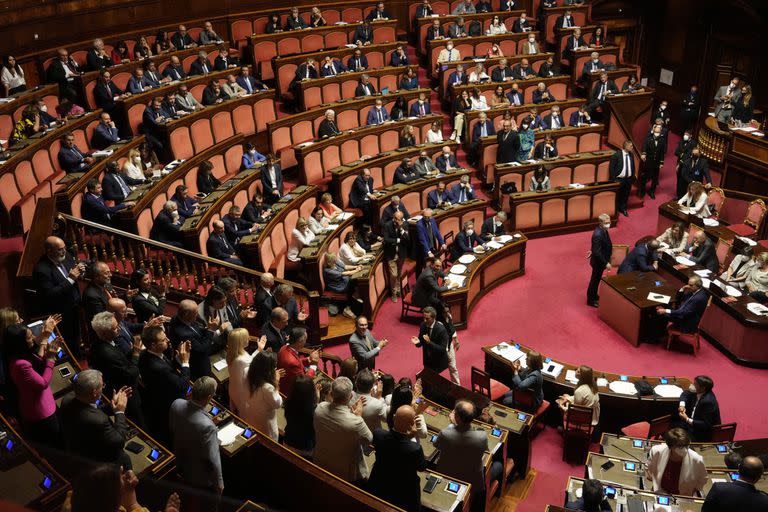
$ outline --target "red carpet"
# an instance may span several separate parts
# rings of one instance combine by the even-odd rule
[[[754,405],[765,402],[761,390],[768,386],[768,372],[745,368],[733,363],[704,340],[698,355],[667,351],[661,346],[644,344],[636,348],[632,346],[598,318],[597,311],[585,305],[589,270],[585,254],[589,248],[591,232],[572,234],[528,241],[525,275],[498,287],[481,300],[471,314],[469,329],[458,332],[461,346],[457,356],[463,384],[468,386],[470,366],[483,367],[481,346],[512,339],[533,347],[554,358],[578,364],[587,364],[598,370],[637,375],[680,375],[692,377],[698,374],[709,374],[715,381],[715,392],[719,399],[723,422],[738,421],[737,439],[768,437],[768,410]],[[583,466],[571,466],[561,462],[562,442],[555,430],[548,428],[534,439],[532,466],[539,472],[530,493],[518,510],[540,512],[547,503],[560,503],[568,475],[583,475]],[[408,340],[418,332],[415,323],[400,323],[400,305],[387,300],[376,319],[374,333],[378,338],[388,338],[391,342],[378,359],[377,367],[398,377],[406,375],[414,376],[421,368],[421,354]],[[656,200],[646,199],[644,208],[631,209],[629,219],[621,216],[618,227],[611,230],[612,242],[633,245],[636,240],[655,231],[659,204],[671,199],[675,184],[673,150],[678,140],[675,136],[669,143],[670,152]],[[344,357],[349,357],[348,346],[342,345],[329,350]]]

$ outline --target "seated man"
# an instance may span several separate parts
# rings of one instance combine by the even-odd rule
[[[176,203],[178,210],[178,214],[182,221],[191,216],[194,215],[197,209],[198,201],[195,199],[189,196],[189,191],[187,185],[178,185],[175,190],[174,194],[170,200]]]
[[[534,104],[546,103],[551,102],[557,101],[555,97],[551,94],[545,83],[541,82],[537,84],[537,89],[533,91],[532,99]]]
[[[463,175],[461,178],[459,183],[453,186],[451,193],[455,203],[459,204],[471,201],[475,198],[473,188],[470,183],[469,175]]]
[[[365,22],[361,25],[357,27],[354,33],[352,40],[358,47],[366,45],[370,45],[373,41],[373,31],[370,22]]]
[[[442,149],[442,153],[437,158],[435,164],[438,170],[444,173],[449,170],[456,169],[458,168],[458,164],[455,155],[451,151],[450,146],[444,146]]]
[[[229,209],[228,213],[222,217],[225,227],[225,235],[229,243],[233,246],[237,247],[241,238],[250,234],[257,230],[257,226],[243,219],[240,207],[236,205],[232,205]]]
[[[512,68],[508,66],[508,60],[505,58],[501,58],[499,62],[497,67],[492,71],[491,76],[493,82],[504,82],[512,80],[513,78]]]
[[[347,69],[351,71],[362,71],[368,69],[368,61],[366,56],[362,54],[362,52],[358,47],[354,52],[352,56],[347,60]]]
[[[144,182],[141,180],[133,179],[121,172],[117,162],[112,160],[105,165],[105,173],[102,182],[102,196],[105,201],[112,201],[116,205],[121,204],[132,191],[132,188]]]
[[[175,56],[171,56],[169,65],[165,67],[162,73],[163,77],[168,78],[173,81],[177,81],[185,79],[187,75],[180,61],[179,57],[174,55]]]
[[[483,241],[474,230],[474,221],[465,221],[462,230],[457,236],[451,247],[452,258],[455,260],[464,254],[473,252],[474,247],[483,245]]]
[[[260,90],[267,90],[268,88],[265,84],[251,75],[249,66],[242,66],[240,69],[240,73],[237,78],[237,82],[246,92],[250,94]]]
[[[199,36],[199,45],[216,44],[224,42],[221,37],[214,30],[210,21],[206,21],[204,24],[204,28],[201,32]]]
[[[587,125],[591,124],[591,118],[588,112],[588,108],[586,104],[580,106],[578,111],[574,112],[570,115],[569,122],[569,126],[575,127]]]
[[[697,332],[699,323],[707,306],[709,295],[702,288],[702,281],[700,277],[696,276],[689,277],[688,284],[680,289],[681,294],[677,308],[673,309],[669,309],[662,306],[657,307],[658,314],[667,316],[670,320],[673,328],[684,333],[693,333]]]
[[[590,107],[591,116],[594,116],[598,108],[603,108],[607,97],[610,95],[618,93],[619,91],[614,81],[609,79],[607,73],[602,73],[600,76],[600,80],[596,83],[591,93],[590,100],[591,100]]]
[[[721,416],[718,401],[712,390],[714,386],[713,380],[709,376],[703,375],[697,375],[693,383],[693,390],[686,390],[681,395],[678,410],[679,420],[673,420],[672,427],[680,426],[689,432],[693,440],[697,442],[711,442],[712,427],[721,424]]]
[[[155,241],[181,248],[183,248],[183,237],[180,229],[183,222],[178,213],[178,206],[176,202],[170,200],[165,203],[163,208],[156,217],[150,232],[150,238]]]
[[[403,218],[407,221],[410,217],[409,213],[405,206],[402,203],[401,198],[397,195],[393,195],[390,200],[390,204],[386,206],[382,213],[381,218],[381,224],[384,225],[391,220],[396,212],[400,212],[403,214]]]
[[[456,20],[456,21],[449,26],[448,33],[448,38],[460,38],[467,37],[467,28],[464,21],[464,18],[460,16]]]
[[[427,198],[428,208],[433,209],[446,207],[456,202],[451,192],[446,189],[446,184],[443,182],[439,182],[436,189],[429,192]]]
[[[67,173],[80,172],[85,172],[95,160],[89,153],[85,153],[80,150],[75,143],[75,138],[72,133],[68,133],[61,137],[61,146],[57,155],[58,161],[62,170]]]
[[[222,89],[225,94],[231,98],[239,98],[247,96],[248,92],[239,85],[236,78],[234,74],[229,74],[225,83],[223,84]]]
[[[286,28],[289,30],[297,30],[301,29],[308,28],[308,25],[303,16],[300,15],[298,7],[291,7],[291,13],[286,21]]]
[[[532,67],[530,66],[527,58],[523,58],[520,63],[515,65],[513,68],[513,78],[517,80],[521,80],[535,78],[536,74]]]
[[[339,59],[334,59],[330,56],[326,56],[321,67],[320,72],[321,77],[334,76],[347,71],[347,69],[342,63]]]
[[[368,111],[366,124],[369,126],[379,125],[390,120],[390,116],[386,109],[383,106],[383,101],[378,97],[375,101],[375,106]]]
[[[349,207],[356,208],[363,210],[365,218],[370,218],[371,204],[371,200],[374,196],[374,184],[370,169],[365,168],[359,176],[354,180],[349,197]]]
[[[324,257],[323,274],[323,279],[326,291],[344,294],[348,297],[340,306],[343,306],[342,315],[353,320],[356,316],[350,307],[351,300],[356,288],[356,282],[349,277],[359,271],[361,267],[354,265],[346,265],[342,263],[334,252],[327,252]]]
[[[764,465],[760,457],[748,456],[743,458],[738,467],[738,480],[729,482],[716,482],[707,494],[702,510],[709,512],[717,512],[733,510],[768,510],[768,495],[754,487],[763,477]]]
[[[399,44],[396,49],[391,55],[390,66],[396,67],[401,66],[409,66],[409,59],[403,44]]]
[[[439,172],[435,164],[432,160],[428,155],[427,151],[422,150],[419,156],[414,163],[414,167],[419,174],[422,178],[435,175]]]
[[[519,84],[515,82],[512,84],[510,92],[507,93],[506,96],[509,101],[511,106],[519,106],[525,104],[524,96],[523,92],[519,88]]]
[[[242,261],[237,257],[235,248],[228,243],[225,233],[225,227],[223,221],[217,220],[212,223],[212,231],[206,243],[206,249],[208,257],[222,260],[233,264],[242,265]]]
[[[465,73],[463,64],[458,64],[455,71],[450,74],[447,83],[448,93],[455,87],[463,85],[467,85],[468,81],[468,75]],[[450,96],[450,94],[447,95]]]
[[[537,144],[534,149],[534,159],[537,160],[556,158],[558,155],[558,153],[554,138],[549,134],[545,135],[545,140]]]
[[[575,51],[587,47],[587,44],[584,39],[581,32],[581,28],[575,28],[570,36],[567,38],[566,45],[563,51],[563,55],[568,59],[571,59]]]
[[[366,96],[376,95],[376,89],[370,81],[368,74],[363,74],[357,87],[355,90],[355,97]]]
[[[425,93],[420,93],[417,101],[412,104],[410,111],[410,117],[423,117],[427,115],[431,114],[431,109],[429,104]]]
[[[432,24],[427,30],[426,39],[428,41],[433,40],[444,39],[445,35],[439,19],[433,19]]]
[[[657,252],[660,246],[659,241],[655,239],[650,242],[636,245],[620,265],[618,269],[618,273],[622,273],[635,271],[646,272],[652,272],[658,269],[658,256]]]
[[[542,121],[542,129],[546,130],[555,129],[559,129],[565,127],[564,121],[560,113],[560,107],[556,105],[552,107],[550,114],[545,115]]]
[[[411,164],[409,159],[406,157],[401,160],[401,164],[395,169],[393,183],[397,184],[400,183],[406,184],[419,179],[419,175]]]
[[[601,481],[596,479],[589,479],[584,481],[581,496],[575,500],[566,504],[566,508],[570,510],[593,511],[613,511],[610,505],[607,501]]]
[[[254,224],[264,224],[271,215],[271,210],[268,206],[264,204],[264,197],[259,193],[255,193],[243,210],[242,217],[247,221]]]
[[[175,98],[175,103],[176,109],[179,114],[184,114],[193,112],[204,108],[204,106],[190,93],[186,84],[181,84]]]
[[[499,211],[494,216],[487,219],[483,222],[481,233],[481,236],[487,240],[490,240],[505,234],[504,223],[507,219],[506,213],[503,211]]]
[[[146,86],[144,79],[144,70],[141,68],[136,68],[131,76],[128,81],[126,86],[127,92],[130,92],[132,94],[139,94],[150,88]]]
[[[208,59],[208,55],[206,51],[201,50],[198,54],[198,58],[190,64],[189,76],[206,75],[213,71],[213,67]]]
[[[218,54],[214,60],[213,67],[214,71],[222,71],[231,68],[237,67],[235,60],[237,59],[230,58],[228,49],[224,47],[219,50],[219,56]]]
[[[527,14],[524,11],[517,20],[513,24],[512,32],[516,33],[529,32],[533,30],[532,26],[527,18]]]
[[[693,243],[685,251],[688,258],[695,263],[705,267],[715,274],[719,271],[719,264],[714,245],[704,231],[697,231],[693,237]]]
[[[184,25],[180,25],[176,33],[171,37],[171,41],[174,47],[179,50],[196,47],[197,45],[192,38],[188,33],[186,28]]]
[[[591,52],[591,59],[584,64],[582,71],[582,75],[585,77],[593,73],[604,71],[606,69],[606,65],[600,60],[598,52]]]
[[[440,64],[448,62],[460,61],[462,59],[460,51],[454,47],[453,41],[447,39],[446,43],[446,47],[441,50],[440,51],[437,58],[437,63]]]
[[[83,219],[104,225],[112,226],[112,218],[115,213],[125,208],[133,206],[135,203],[131,201],[124,202],[114,206],[107,206],[101,196],[102,192],[102,186],[96,178],[92,178],[86,185],[86,191],[83,201],[81,214]]]
[[[91,146],[96,149],[102,150],[119,141],[120,139],[118,130],[109,113],[103,112],[100,117],[100,123],[95,127],[91,141]]]

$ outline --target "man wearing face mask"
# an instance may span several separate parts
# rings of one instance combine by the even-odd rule
[[[461,55],[459,51],[455,49],[452,41],[448,41],[446,44],[446,48],[442,49],[438,54],[437,63],[440,64],[447,62],[461,61]]]
[[[611,220],[608,214],[602,213],[598,218],[599,224],[593,232],[591,239],[591,249],[587,255],[590,261],[590,265],[592,270],[587,292],[587,304],[592,307],[599,307],[598,287],[604,270],[611,270],[610,260],[612,252],[612,242],[608,231],[611,225]]]
[[[432,160],[428,155],[426,151],[421,151],[419,157],[414,164],[414,169],[418,172],[420,177],[424,178],[438,174],[438,169],[435,164]]]
[[[243,149],[243,153],[241,165],[241,171],[253,168],[262,162],[266,161],[266,156],[258,152],[254,144],[250,142],[245,142]]]
[[[525,12],[520,14],[520,18],[516,20],[513,24],[512,32],[517,33],[528,32],[532,30],[532,28],[528,20]]]
[[[431,109],[429,104],[426,100],[426,93],[420,93],[417,101],[411,106],[410,113],[410,117],[423,117],[427,115],[431,114]]]
[[[539,44],[536,40],[536,36],[534,34],[530,34],[527,42],[524,46],[523,54],[527,54],[532,55],[540,53],[540,48]]]
[[[178,206],[174,201],[170,200],[165,203],[163,208],[156,217],[150,232],[150,238],[155,241],[167,244],[176,247],[183,248],[183,237],[180,230],[182,222],[178,212]]]
[[[461,255],[473,252],[474,247],[483,245],[483,241],[474,230],[474,223],[471,221],[466,221],[463,226],[463,230],[457,235],[455,240],[451,247],[451,255],[454,260],[458,259]]]
[[[664,99],[660,104],[654,116],[654,119],[661,119],[665,127],[669,125],[671,119],[670,114],[668,108],[668,102]]]
[[[582,72],[582,76],[585,77],[589,76],[592,73],[600,72],[606,69],[605,65],[599,58],[599,52],[591,52],[591,59],[585,63]]]
[[[486,219],[483,223],[481,231],[481,235],[484,239],[489,241],[497,238],[504,234],[505,234],[504,227],[504,223],[507,218],[505,212],[499,211],[492,217]]]
[[[702,495],[704,486],[707,481],[707,470],[702,456],[690,448],[690,438],[687,432],[680,428],[675,428],[668,431],[664,436],[665,444],[655,444],[649,452],[646,470],[646,477],[652,481],[652,491],[668,494],[679,494],[689,496]]]
[[[703,184],[711,184],[712,182],[707,158],[701,155],[701,151],[699,147],[694,147],[689,158],[683,161],[681,166],[680,175],[683,187],[681,197],[686,193],[689,184],[695,180]]]
[[[658,185],[660,168],[663,166],[666,146],[662,137],[662,125],[655,125],[651,134],[646,138],[641,156],[641,159],[643,163],[638,193],[638,197],[644,197],[648,180],[650,180],[651,184],[648,193],[651,199],[655,199],[655,190]]]
[[[693,85],[690,89],[689,93],[682,99],[681,113],[682,127],[685,130],[692,130],[698,119],[700,107],[700,99],[697,86]]]
[[[516,160],[519,144],[518,145],[519,140],[516,133],[513,129],[512,121],[506,120],[502,122],[502,130],[497,133],[497,146],[496,163],[508,163]]]
[[[730,120],[733,110],[733,106],[741,97],[740,80],[738,77],[734,77],[729,84],[719,88],[714,99],[716,105],[714,113],[719,122],[726,123]]]

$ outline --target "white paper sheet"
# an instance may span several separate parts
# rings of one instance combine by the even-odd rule
[[[683,393],[683,389],[676,385],[668,384],[660,384],[654,387],[654,392],[658,395],[665,398],[675,398],[679,397]]]
[[[526,354],[522,351],[514,346],[506,343],[503,343],[491,348],[491,350],[509,361],[513,362],[517,360],[521,360],[521,364],[524,359],[526,359]]]
[[[458,287],[463,287],[466,279],[465,277],[452,274],[450,274],[445,278],[447,283],[456,283]]]
[[[493,249],[499,249],[504,245],[500,243],[495,241],[491,241],[486,244],[488,248]]]
[[[675,259],[676,262],[680,264],[688,266],[692,266],[696,264],[695,262],[683,256],[677,256]]]
[[[622,381],[614,381],[609,384],[609,389],[615,393],[623,394],[628,395],[636,395],[637,391],[633,383],[626,381]]]
[[[217,371],[221,371],[228,366],[226,359],[222,359],[212,364],[215,370],[216,369]]]
[[[669,304],[671,297],[666,295],[660,294],[654,292],[650,292],[647,297],[647,299],[662,304]]]
[[[466,265],[470,264],[477,259],[476,258],[475,256],[470,254],[466,254],[464,255],[463,255],[458,259],[459,263]]]
[[[570,369],[566,371],[566,373],[565,380],[572,383],[573,384],[577,384],[578,382],[578,378],[576,374],[575,370]]]
[[[705,226],[714,227],[719,226],[719,221],[709,218],[705,218],[704,217],[703,222]]]
[[[231,444],[236,440],[237,436],[243,433],[244,429],[238,426],[234,422],[230,422],[230,423],[223,427],[218,430],[217,436],[221,445],[225,446]]]
[[[596,380],[596,383],[598,387],[607,387],[608,385],[609,384],[607,379],[601,377]]]
[[[500,235],[498,238],[498,242],[504,244],[505,244],[512,240],[514,236],[505,234],[504,235]]]
[[[768,307],[756,302],[752,302],[747,305],[748,310],[754,314],[759,315],[764,315],[768,314]]]
[[[460,264],[454,264],[450,269],[450,273],[453,274],[463,274],[467,269],[466,265]]]
[[[554,378],[558,378],[564,368],[563,365],[554,361],[549,362],[551,363],[545,363],[541,373],[543,373],[550,376]]]
[[[702,269],[698,270],[695,270],[694,273],[699,276],[702,277],[707,277],[712,272],[708,269]]]
[[[751,239],[744,237],[740,236],[736,238],[738,238],[743,242],[749,244],[747,245],[753,246],[757,245],[757,242]]]
[[[734,297],[740,297],[742,296],[742,292],[734,287],[729,285],[727,285],[726,290],[726,292],[729,296]]]

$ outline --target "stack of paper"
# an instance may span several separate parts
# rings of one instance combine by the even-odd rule
[[[709,218],[705,218],[704,217],[703,222],[705,226],[714,227],[719,226],[719,221]]]
[[[736,238],[738,238],[743,242],[751,246],[753,246],[757,245],[757,242],[751,239],[744,237],[740,236]]]
[[[461,264],[454,264],[450,269],[450,273],[453,274],[462,274],[466,272],[467,268],[465,265]]]
[[[696,264],[695,262],[683,256],[677,256],[675,259],[676,262],[683,265],[688,266],[692,266]]]
[[[340,221],[346,220],[354,216],[355,215],[351,212],[342,212],[337,216]]]
[[[450,284],[455,283],[459,287],[465,286],[464,285],[464,283],[466,279],[465,277],[452,274],[448,274],[450,275],[446,276],[445,281]]]
[[[499,249],[504,245],[500,243],[495,241],[491,241],[486,244],[486,246],[490,249]]]
[[[96,157],[107,157],[112,155],[113,154],[113,150],[99,150],[101,151],[97,151],[93,152],[93,156]]]
[[[671,297],[667,295],[659,294],[654,292],[650,292],[647,297],[647,300],[649,300],[663,304],[669,304]]]
[[[729,296],[734,297],[740,297],[742,296],[742,292],[734,287],[730,285],[726,285],[726,292]]]
[[[609,384],[609,389],[615,393],[623,394],[628,395],[636,395],[637,391],[633,383],[626,381],[614,381]]]
[[[578,378],[576,374],[575,370],[570,369],[566,371],[566,373],[565,380],[575,385],[578,383]]]
[[[463,255],[458,259],[459,263],[466,265],[470,264],[477,259],[475,256],[470,254],[464,254],[466,255]]]
[[[554,378],[558,378],[564,368],[562,364],[552,361],[549,363],[545,363],[544,367],[541,372]]]
[[[595,380],[598,387],[607,387],[608,385],[609,384],[607,379],[602,377]]]
[[[747,304],[747,309],[754,314],[759,315],[764,315],[768,314],[768,307],[756,302],[751,303]]]
[[[502,243],[500,244],[505,244],[512,240],[514,236],[505,234],[498,237],[498,242]]]
[[[230,422],[230,423],[223,427],[218,430],[217,436],[221,445],[224,446],[234,443],[238,435],[242,434],[245,430],[238,426],[234,422]]]
[[[339,228],[340,225],[338,224],[330,224],[326,229],[329,231],[333,231]]]
[[[222,359],[212,364],[215,370],[220,371],[222,370],[228,366],[226,359]]]
[[[491,350],[511,362],[518,360],[521,360],[521,365],[527,358],[526,354],[519,349],[511,345],[503,343],[492,348]]]
[[[694,273],[699,276],[703,278],[704,277],[706,277],[712,272],[708,269],[701,269],[699,270],[695,270]]]

